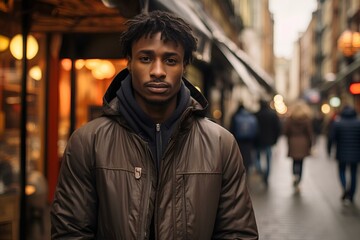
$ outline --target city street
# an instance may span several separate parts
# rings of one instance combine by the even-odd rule
[[[281,137],[273,150],[273,159],[268,188],[265,188],[259,176],[255,173],[250,172],[249,179],[249,187],[251,192],[261,240],[335,240],[358,239],[360,235],[360,196],[359,192],[360,182],[358,177],[358,189],[353,205],[344,205],[340,199],[342,193],[337,172],[337,162],[333,159],[327,157],[325,150],[325,138],[321,137],[318,141],[314,150],[313,156],[305,159],[303,173],[303,177],[300,186],[300,193],[295,193],[292,183],[292,162],[287,156],[287,151],[286,138]]]

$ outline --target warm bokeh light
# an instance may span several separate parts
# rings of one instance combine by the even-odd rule
[[[283,96],[282,96],[278,94],[276,95],[275,95],[273,99],[274,99],[274,101],[273,105],[277,113],[278,113],[282,115],[287,113],[288,109],[285,103],[284,102]]]
[[[213,111],[213,117],[216,119],[220,119],[222,116],[222,112],[218,109],[217,109]]]
[[[75,61],[75,68],[78,70],[82,69],[85,65],[85,60],[81,59],[79,59]]]
[[[278,95],[275,95],[273,99],[274,99],[274,102],[282,102],[283,101],[283,97],[281,95],[277,94]]]
[[[61,61],[61,65],[64,70],[66,71],[70,71],[72,66],[72,64],[71,59],[69,59],[65,58],[67,59],[62,59]]]
[[[23,41],[22,36],[21,34],[17,34],[11,39],[10,44],[10,51],[13,56],[18,60],[21,60],[23,57]],[[27,59],[29,59],[29,60],[35,57],[39,49],[39,46],[37,41],[32,35],[28,35],[27,42]]]
[[[331,108],[329,104],[324,104],[321,106],[321,110],[323,114],[327,114],[330,113]]]
[[[9,38],[3,35],[0,35],[0,52],[4,51],[8,48],[10,40],[9,39]]]
[[[344,56],[349,57],[350,57],[357,53],[360,49],[360,32],[356,32],[349,30],[345,30],[340,36],[338,40],[338,47],[344,55]]]
[[[101,60],[99,59],[88,59],[86,60],[85,61],[85,67],[89,69],[90,70],[91,70],[100,64]]]
[[[36,66],[32,67],[29,71],[29,73],[30,77],[37,81],[40,81],[42,77],[42,71],[40,67],[39,66]]]
[[[36,191],[36,190],[35,186],[31,185],[26,185],[25,190],[25,194],[28,196],[33,195]]]
[[[288,109],[284,102],[274,102],[274,106],[276,111],[277,112],[282,115],[286,113]]]
[[[110,78],[114,76],[115,72],[115,68],[113,64],[110,61],[106,60],[101,60],[103,61],[99,61],[97,65],[93,67],[92,71],[91,71],[93,76],[97,79],[101,79]]]

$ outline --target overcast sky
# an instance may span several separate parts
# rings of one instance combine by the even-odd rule
[[[291,58],[293,50],[293,46],[294,42],[299,38],[300,33],[305,31],[310,21],[312,16],[312,12],[316,10],[317,4],[317,0],[270,0],[269,5],[270,10],[273,14],[274,20],[274,51],[276,56],[279,57]]]

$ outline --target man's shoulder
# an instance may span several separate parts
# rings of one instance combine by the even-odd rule
[[[107,130],[116,122],[115,120],[106,116],[100,116],[86,123],[77,129],[76,129],[74,133],[88,135],[95,134],[100,131]],[[119,125],[120,127],[120,123],[115,125]]]
[[[198,122],[200,126],[204,129],[206,129],[206,132],[209,134],[231,134],[228,129],[227,129],[212,119],[210,118],[205,117],[205,118],[200,119]]]

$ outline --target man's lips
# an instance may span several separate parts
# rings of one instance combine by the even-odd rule
[[[152,82],[145,84],[145,86],[150,92],[159,94],[162,93],[166,92],[167,91],[169,87],[168,84],[167,84],[163,82]]]

